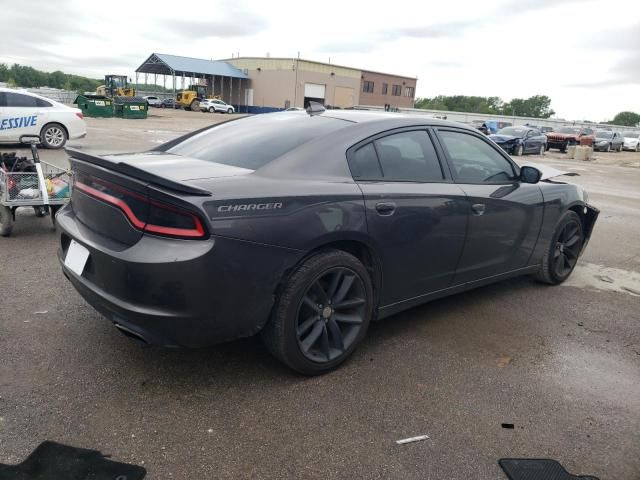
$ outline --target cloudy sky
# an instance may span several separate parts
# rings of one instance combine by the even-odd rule
[[[241,56],[294,56],[339,64],[418,77],[417,96],[454,95],[498,96],[506,100],[538,94],[550,95],[557,118],[605,121],[624,109],[640,112],[640,13],[637,0],[502,0],[429,2],[407,0],[399,2],[317,0],[317,7],[310,1],[207,0],[202,2],[175,2],[149,1],[109,2],[89,0],[0,0],[0,62],[26,64],[42,70],[59,70],[100,78],[106,73],[130,74],[152,52],[207,58],[226,58],[239,52]]]

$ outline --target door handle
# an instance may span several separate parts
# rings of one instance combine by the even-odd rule
[[[483,215],[485,212],[485,204],[473,204],[471,208],[474,215],[479,216]]]
[[[394,213],[396,208],[396,204],[392,202],[378,202],[375,207],[377,211],[380,215],[388,216],[393,214]]]

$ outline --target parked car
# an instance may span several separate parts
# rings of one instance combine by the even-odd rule
[[[236,112],[233,106],[225,103],[225,102],[219,99],[203,99],[200,103],[200,107],[201,111],[205,112],[216,113],[226,113],[230,114]]]
[[[592,146],[594,138],[593,135],[593,129],[578,127],[562,127],[546,134],[547,138],[547,149],[556,148],[564,153],[569,145],[575,145],[582,144]]]
[[[475,129],[419,115],[393,116],[376,112],[339,110],[325,113],[282,112],[252,116],[219,124],[169,142],[149,152],[98,157],[85,151],[68,150],[75,179],[71,202],[58,213],[59,257],[64,274],[83,297],[125,334],[158,345],[196,347],[260,333],[269,351],[292,368],[305,374],[322,374],[340,365],[365,337],[370,322],[436,298],[519,275],[532,274],[545,283],[560,284],[569,277],[589,239],[598,213],[579,186],[545,180],[564,173],[544,166],[517,165],[508,154]]]
[[[489,135],[492,140],[507,152],[516,156],[520,156],[524,154],[536,154],[543,155],[547,147],[547,141],[546,136],[541,133],[538,129],[524,126],[518,127],[509,127],[501,129],[498,133]]]
[[[145,97],[141,97],[146,100],[148,105],[149,106],[158,107],[162,104],[162,100],[155,96],[143,96]]]
[[[623,149],[631,151],[640,152],[640,132],[624,132],[622,135],[624,140]]]
[[[159,106],[161,108],[168,108],[181,109],[182,107],[175,99],[171,98],[163,99]]]
[[[21,136],[39,136],[41,145],[47,148],[54,149],[62,148],[68,140],[86,136],[86,127],[81,109],[69,107],[60,103],[30,92],[6,88],[0,88],[0,143],[19,143]]]
[[[604,152],[614,151],[621,152],[624,144],[624,138],[621,133],[604,130],[597,130],[594,135],[595,139],[593,145],[594,151],[606,151]]]

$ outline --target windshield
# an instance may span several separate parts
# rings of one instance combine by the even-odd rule
[[[623,135],[623,137],[628,138],[633,138],[637,139],[640,138],[640,132],[624,132]]]
[[[566,127],[562,127],[557,130],[558,133],[571,134],[579,134],[580,130],[579,128]]]
[[[507,135],[521,138],[525,136],[525,134],[530,130],[526,128],[512,127],[508,127],[502,129],[497,132],[498,135]]]
[[[596,138],[602,138],[609,139],[613,137],[613,133],[612,132],[604,131],[597,131],[595,134]]]
[[[254,116],[224,123],[186,139],[167,151],[170,153],[233,166],[255,170],[301,145],[326,134],[348,126],[349,122],[333,118],[296,113],[274,113]]]

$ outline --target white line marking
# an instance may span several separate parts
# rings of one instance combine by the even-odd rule
[[[399,440],[396,441],[396,444],[400,445],[415,442],[422,441],[430,438],[426,435],[421,435],[423,436],[419,436],[407,438]]]

